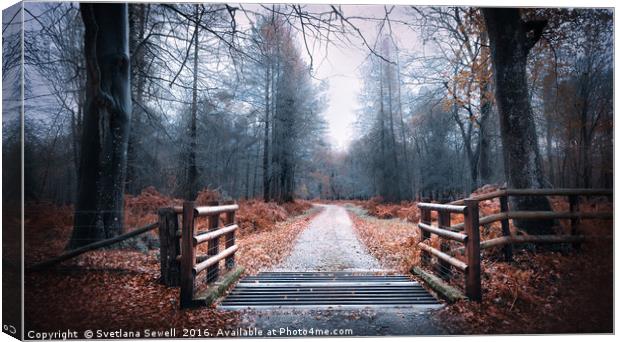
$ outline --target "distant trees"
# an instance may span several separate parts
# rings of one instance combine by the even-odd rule
[[[385,36],[381,39],[379,51],[382,57],[370,55],[364,68],[364,88],[359,100],[362,105],[359,113],[358,130],[360,136],[356,144],[362,144],[366,148],[358,152],[368,154],[364,161],[376,194],[381,196],[388,201],[398,201],[409,196],[410,192],[409,178],[407,154],[407,137],[404,126],[402,108],[398,64],[390,61],[397,61],[395,47],[390,37]]]
[[[89,121],[90,117],[113,118],[108,108],[87,105],[96,94],[91,69],[84,43],[86,27],[77,4],[27,3],[24,8],[27,43],[25,47],[26,144],[24,148],[28,200],[48,200],[64,204],[87,203],[78,211],[116,211],[119,205],[93,203],[88,193],[94,184],[114,184],[110,197],[120,198],[117,182],[121,177],[123,158],[119,153],[127,145],[125,193],[136,195],[150,185],[169,195],[192,199],[205,187],[216,189],[229,198],[262,198],[268,201],[289,201],[295,197],[360,198],[380,196],[389,201],[428,199],[446,201],[466,195],[484,184],[522,186],[609,187],[612,183],[613,110],[612,15],[608,10],[562,9],[529,9],[487,20],[480,9],[469,7],[375,7],[382,15],[347,16],[345,6],[282,5],[243,7],[220,4],[129,4],[126,28],[130,92],[114,93],[124,107],[130,99],[130,127],[126,134],[123,122],[112,136]],[[326,83],[311,78],[317,50],[332,44],[344,45],[359,44],[369,55],[361,69],[363,84],[354,140],[347,151],[332,150],[323,134]],[[79,178],[84,162],[92,167],[95,159],[111,167],[103,176]],[[106,73],[101,79],[110,90],[120,84],[120,73]],[[100,226],[120,227],[113,216],[98,215]],[[84,141],[97,136],[118,141],[116,150],[94,140]],[[97,144],[113,159],[116,166],[92,153]],[[372,40],[360,23],[377,23],[377,34]],[[507,43],[502,34],[514,27],[518,42]],[[7,125],[4,136],[17,137],[9,128],[18,125]],[[525,100],[515,104],[507,100],[517,95]],[[524,151],[535,151],[524,158],[513,157]],[[15,58],[5,59],[3,67],[15,64]],[[404,40],[398,27],[406,28],[409,35]],[[518,68],[505,63],[512,58]],[[546,19],[546,26],[534,23]]]
[[[318,86],[313,84],[308,66],[304,63],[296,46],[293,33],[281,16],[272,13],[261,20],[253,33],[256,46],[252,48],[259,52],[257,61],[252,64],[254,69],[261,75],[264,98],[262,105],[263,144],[262,167],[263,199],[267,201],[274,200],[280,202],[292,201],[295,195],[296,183],[296,176],[299,172],[299,164],[304,155],[304,149],[309,148],[306,144],[321,134],[323,121],[320,115],[324,102],[320,96]]]
[[[544,143],[545,156],[543,163],[549,181],[556,186],[569,187],[611,187],[613,174],[611,146],[611,128],[613,124],[613,110],[611,93],[614,89],[611,77],[613,73],[612,52],[612,17],[609,11],[601,9],[586,10],[547,10],[540,14],[549,18],[548,29],[541,43],[534,47],[531,54],[536,56],[530,77],[533,91],[532,97],[533,105],[540,108],[543,114],[541,118]]]
[[[491,73],[487,32],[479,9],[456,7],[429,7],[415,9],[413,17],[413,26],[420,31],[424,42],[428,41],[437,52],[429,58],[429,63],[424,63],[410,76],[419,79],[416,83],[442,85],[446,94],[443,104],[455,122],[463,142],[463,150],[469,173],[470,181],[465,190],[472,191],[479,187],[481,180],[484,184],[493,181],[493,173],[490,167],[491,122],[494,97],[490,88],[491,83]]]
[[[377,40],[382,47],[380,51],[385,60],[376,57],[383,69],[374,66],[373,70],[385,70],[384,84],[385,88],[383,109],[392,114],[386,116],[386,129],[375,134],[375,141],[381,142],[383,137],[388,137],[387,144],[399,146],[385,149],[394,152],[392,158],[375,162],[375,175],[384,175],[384,184],[395,182],[389,186],[382,185],[378,187],[399,189],[400,197],[380,190],[375,193],[390,201],[423,197],[446,200],[475,189],[480,185],[480,180],[486,183],[494,181],[499,173],[497,168],[491,168],[490,164],[495,155],[493,143],[493,102],[488,44],[480,12],[472,8],[413,8],[409,26],[420,33],[422,41],[430,46],[431,54],[422,57],[406,55],[403,59],[391,33]],[[427,113],[432,113],[432,119],[426,120]],[[394,176],[390,173],[392,169],[398,169]],[[391,129],[395,126],[396,135]],[[381,113],[380,105],[376,111]],[[445,116],[452,120],[445,121]]]
[[[609,11],[576,9],[496,10],[461,7],[423,7],[410,9],[412,21],[403,24],[417,31],[424,45],[421,52],[411,53],[407,44],[391,51],[405,51],[395,55],[377,49],[386,58],[371,54],[363,72],[365,83],[362,92],[358,136],[346,157],[331,158],[339,163],[356,159],[356,169],[345,168],[346,177],[335,177],[336,188],[345,184],[356,189],[355,197],[383,196],[384,200],[398,201],[398,197],[385,190],[398,185],[402,199],[426,198],[444,201],[464,196],[484,184],[496,184],[514,187],[609,187],[611,183],[611,94],[611,24]],[[401,94],[402,110],[391,111],[389,72],[395,70],[400,87],[391,86]],[[533,208],[544,209],[547,203],[535,203],[524,197],[516,206],[522,209]],[[396,134],[392,134],[389,113],[402,114],[402,125],[396,120]],[[379,33],[392,23],[388,17],[378,23]],[[375,45],[384,46],[385,36],[380,34]],[[399,172],[392,178],[394,165],[398,165]],[[396,164],[390,155],[396,150]],[[545,142],[542,151],[538,142]]]

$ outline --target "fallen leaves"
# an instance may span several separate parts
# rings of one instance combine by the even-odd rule
[[[55,268],[42,272],[25,273],[25,317],[27,330],[50,331],[61,329],[103,329],[107,330],[130,329],[135,330],[177,328],[179,333],[181,328],[202,328],[216,330],[220,328],[233,328],[237,325],[239,314],[235,312],[220,312],[213,308],[179,309],[179,289],[160,285],[159,252],[156,248],[136,250],[132,244],[123,244],[121,248],[96,250],[67,261]],[[317,212],[292,217],[308,210],[312,205],[306,201],[299,201],[281,206],[274,203],[265,203],[261,201],[241,201],[237,218],[242,233],[238,240],[239,250],[236,261],[251,273],[271,266],[279,262],[290,253],[296,237],[307,225]],[[63,252],[70,237],[73,223],[73,208],[69,206],[56,206],[49,203],[28,203],[25,212],[26,219],[25,232],[26,264],[48,259]],[[182,204],[182,200],[164,196],[151,187],[145,189],[137,196],[125,195],[126,226],[129,230],[157,220],[158,208]],[[199,193],[197,202],[206,203],[219,198],[219,194],[211,190],[204,190]],[[143,235],[157,239],[157,231]]]
[[[381,220],[370,217],[361,217],[349,211],[348,212],[350,217],[354,224],[354,227],[358,236],[373,256],[379,260],[384,267],[397,271],[403,274],[408,274],[410,269],[415,263],[418,256],[416,245],[418,231],[416,226],[412,223],[397,219],[385,220]]]
[[[71,266],[45,272],[27,273],[25,281],[25,318],[27,330],[50,331],[61,329],[69,329],[82,330],[87,329],[124,330],[163,329],[175,327],[179,330],[183,328],[225,328],[235,326],[238,317],[236,313],[222,312],[209,308],[186,310],[180,310],[178,302],[179,295],[178,288],[169,288],[159,283],[159,264],[155,251],[147,254],[124,250],[104,250],[91,252],[71,261]]]
[[[357,201],[356,204],[360,205],[367,211],[369,215],[382,219],[400,218],[412,222],[418,222],[420,217],[419,210],[417,207],[417,202],[408,202],[404,201],[398,204],[383,203],[383,199],[380,197],[374,197],[368,201]]]
[[[501,249],[484,250],[482,258],[482,277],[483,303],[464,301],[447,306],[435,316],[436,321],[452,333],[465,334],[546,333],[597,333],[613,331],[613,239],[594,239],[583,243],[580,250],[574,250],[570,246],[536,247],[529,245],[515,247],[514,263],[506,263],[501,260]],[[374,256],[386,265],[407,273],[412,266],[419,264],[419,251],[416,245],[418,230],[411,224],[396,219],[382,220],[369,217],[362,217],[351,214],[360,237]],[[400,217],[396,214],[401,209],[411,207],[408,203],[401,205],[383,205],[372,199],[369,203],[355,202],[368,210],[370,215],[381,217]],[[583,220],[579,228],[582,234],[593,236],[610,236],[614,225],[608,220]],[[580,211],[613,212],[613,203],[601,198],[591,198],[580,202]],[[480,201],[480,217],[500,212],[499,199]],[[497,222],[481,227],[481,240],[487,240],[501,235],[501,224]],[[550,197],[550,203],[555,211],[568,211],[567,197]],[[559,220],[558,233],[568,233],[570,229],[570,220]],[[454,270],[452,284],[463,287],[463,276]],[[495,187],[485,186],[473,195],[496,191]],[[452,225],[462,222],[462,215],[452,215]],[[433,237],[430,242],[435,248],[439,247],[439,239]],[[511,221],[511,231],[517,232]]]
[[[255,274],[276,265],[289,255],[299,234],[307,227],[311,220],[319,214],[320,210],[315,210],[309,214],[293,218],[286,221],[275,224],[271,229],[262,231],[244,236],[238,239],[239,250],[237,254],[238,263],[246,268],[246,273]]]
[[[465,301],[448,306],[438,314],[437,319],[447,324],[448,329],[455,333],[473,333],[478,334],[501,333],[597,333],[613,331],[613,247],[611,241],[600,241],[584,244],[581,251],[537,251],[519,250],[515,255],[515,261],[510,264],[498,261],[491,258],[483,258],[482,269],[483,302],[479,304]]]

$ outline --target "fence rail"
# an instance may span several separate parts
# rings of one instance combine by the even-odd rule
[[[99,241],[65,252],[58,256],[48,260],[37,263],[27,267],[26,271],[36,271],[45,269],[69,259],[93,250],[109,246],[134,237],[152,230],[158,227],[158,222],[152,223],[133,230],[124,234],[111,238]]]
[[[421,213],[421,218],[418,227],[420,231],[420,238],[418,245],[421,250],[421,262],[422,266],[429,265],[431,255],[437,258],[439,267],[444,270],[443,277],[448,279],[451,275],[451,267],[465,273],[465,293],[468,298],[475,301],[482,301],[481,284],[481,250],[486,248],[503,247],[504,261],[512,261],[513,253],[512,245],[520,243],[572,243],[577,247],[585,240],[585,236],[579,235],[578,226],[581,219],[613,219],[613,212],[579,212],[579,197],[584,196],[613,196],[613,191],[609,189],[503,189],[489,193],[479,195],[445,204],[427,203],[417,203]],[[511,236],[508,221],[512,219],[525,220],[570,219],[571,235]],[[538,211],[509,211],[509,196],[568,196],[570,212]],[[487,225],[495,222],[501,222],[502,237],[480,242],[479,225]],[[479,202],[499,198],[500,202],[500,213],[479,217]],[[425,243],[434,234],[442,238],[439,250]],[[464,214],[464,222],[459,224],[451,225],[450,214]],[[464,246],[451,250],[445,240],[455,241],[463,244]],[[433,226],[431,222],[431,211],[436,211],[438,216],[437,226]],[[454,253],[465,255],[465,261],[455,258]]]
[[[480,281],[480,242],[478,226],[478,211],[477,200],[465,200],[463,205],[419,203],[418,207],[421,211],[421,219],[418,225],[420,229],[420,237],[419,246],[421,250],[421,265],[427,265],[430,261],[430,255],[436,256],[439,261],[439,267],[445,270],[444,277],[450,277],[451,266],[465,274],[465,292],[468,297],[475,300],[480,300],[481,296]],[[431,234],[435,234],[445,239],[463,243],[467,260],[464,262],[450,255],[449,244],[442,242],[439,250],[425,243],[431,236]],[[465,234],[454,232],[446,228],[451,226],[450,217],[453,213],[465,215]],[[431,211],[436,211],[438,215],[438,226],[431,226]]]
[[[228,204],[220,205],[216,203],[209,206],[196,206],[194,202],[189,201],[180,206],[161,209],[159,213],[160,221],[160,252],[162,279],[168,286],[180,286],[181,306],[186,307],[193,306],[196,279],[199,274],[206,271],[206,283],[213,283],[219,276],[219,263],[225,259],[225,269],[230,270],[235,266],[234,258],[238,248],[235,241],[235,232],[239,229],[235,221],[235,214],[239,207],[237,204]],[[198,217],[208,217],[208,230],[197,234],[195,222]],[[198,246],[207,242],[207,255],[196,255],[196,250]],[[220,240],[223,236],[225,240],[225,249],[220,251]],[[220,226],[220,214],[225,214],[224,225]],[[179,229],[179,216],[181,216],[181,229]]]

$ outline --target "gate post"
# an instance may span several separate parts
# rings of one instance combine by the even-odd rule
[[[420,222],[430,225],[431,223],[431,213],[429,209],[425,208],[421,208],[421,215]],[[420,249],[420,263],[422,266],[427,265],[430,259],[430,255],[426,252]],[[427,239],[431,237],[430,233],[420,228],[419,227],[420,233],[419,243],[423,243]]]
[[[235,243],[235,231],[226,234],[226,245],[225,243],[226,248],[232,247]],[[225,263],[226,269],[229,270],[233,269],[235,265],[235,257],[233,253],[232,255],[226,258]],[[231,225],[235,224],[235,211],[231,211],[226,213],[226,225]],[[230,201],[230,202],[225,204],[234,204],[234,201]]]
[[[180,254],[180,241],[178,215],[173,208],[161,208],[158,212],[159,221],[158,225],[159,229],[160,253],[160,266],[161,274],[160,278],[163,283],[170,287],[174,287],[179,286],[180,278],[180,262],[177,258]]]
[[[466,199],[465,202],[466,209],[465,214],[465,232],[467,236],[466,246],[465,250],[468,268],[467,267],[466,282],[466,294],[469,299],[475,301],[480,302],[482,298],[481,289],[481,276],[480,253],[479,217],[478,200]]]
[[[182,308],[191,306],[193,301],[194,285],[195,276],[194,275],[193,269],[195,265],[195,251],[193,242],[194,234],[194,224],[195,202],[191,201],[187,201],[183,203],[183,214],[181,244],[181,286],[180,290],[181,304]]]

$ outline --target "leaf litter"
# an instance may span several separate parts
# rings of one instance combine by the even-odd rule
[[[179,288],[170,288],[160,283],[159,252],[157,234],[156,230],[134,239],[138,242],[120,244],[112,248],[95,250],[69,260],[54,268],[39,272],[26,272],[25,277],[25,312],[26,330],[51,331],[59,329],[160,330],[172,327],[181,328],[206,328],[213,332],[220,328],[233,328],[238,325],[239,313],[218,311],[214,307],[179,310]],[[289,253],[296,236],[305,228],[317,211],[308,211],[313,206],[308,200],[282,205],[253,200],[241,201],[237,219],[240,229],[238,241],[240,249],[235,260],[251,273],[275,265]],[[51,258],[63,253],[71,235],[73,220],[73,208],[69,206],[59,206],[48,203],[27,203],[26,208],[25,237],[26,265]],[[157,209],[182,204],[182,200],[162,195],[150,186],[136,196],[125,195],[125,224],[127,231],[157,221]],[[222,198],[216,191],[205,189],[199,193],[196,202],[200,205]]]
[[[578,251],[567,244],[553,247],[516,246],[513,263],[503,262],[501,248],[484,250],[482,257],[482,277],[483,299],[482,303],[462,301],[447,306],[434,315],[434,319],[452,333],[466,334],[541,333],[596,333],[613,331],[613,240],[607,237],[612,235],[613,223],[608,220],[583,220],[580,225],[580,232],[585,235],[595,237],[584,242]],[[400,205],[382,204],[377,197],[367,201],[351,201],[354,205],[364,208],[363,212],[350,210],[358,235],[374,256],[387,266],[408,274],[413,266],[419,266],[418,230],[415,224],[419,219],[419,213],[414,202],[404,202]],[[580,211],[613,212],[613,204],[604,198],[592,198],[580,201]],[[501,222],[481,226],[481,241],[501,236]],[[480,217],[500,212],[499,199],[480,201]],[[550,203],[555,211],[568,211],[567,197],[550,197]],[[570,220],[558,220],[557,233],[568,234],[570,230]],[[498,187],[484,186],[473,195],[495,191]],[[462,289],[462,277],[455,276],[450,282]],[[452,215],[452,225],[464,221],[457,215]],[[510,221],[510,227],[513,234],[523,234]],[[439,247],[439,239],[434,236],[429,243],[435,247]]]

